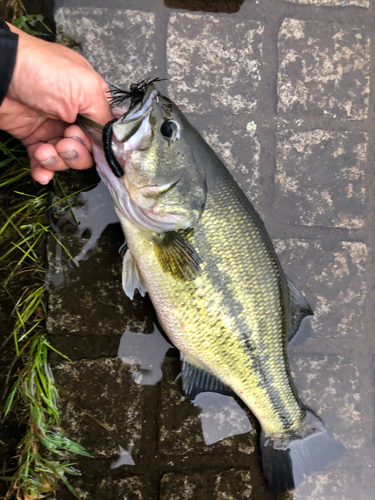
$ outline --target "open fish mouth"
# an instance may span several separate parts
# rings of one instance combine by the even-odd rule
[[[120,123],[126,122],[138,119],[146,114],[156,98],[157,98],[158,92],[153,84],[149,84],[146,88],[144,95],[141,100],[137,102],[134,106],[130,106],[128,110],[121,118]]]
[[[120,118],[115,118],[106,124],[104,128],[102,137],[105,156],[107,163],[116,177],[120,178],[124,176],[124,171],[122,167],[119,163],[113,150],[113,138],[123,145],[122,152],[141,148],[148,141],[151,134],[151,126],[149,122],[149,116],[152,110],[153,102],[157,99],[158,93],[153,84],[150,84],[146,87],[143,98],[137,102]]]

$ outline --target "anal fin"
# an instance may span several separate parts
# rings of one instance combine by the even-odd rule
[[[127,249],[123,259],[122,274],[122,284],[125,294],[133,301],[135,289],[138,289],[140,294],[144,297],[147,291],[141,279],[138,269],[137,265],[134,258],[129,249]]]
[[[194,361],[182,353],[180,353],[182,364],[181,372],[182,380],[182,388],[186,396],[193,401],[198,394],[202,392],[214,392],[229,396],[235,395],[231,388],[222,382],[214,375]]]

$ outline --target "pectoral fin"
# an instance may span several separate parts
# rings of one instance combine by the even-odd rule
[[[290,297],[291,311],[292,317],[291,324],[291,328],[288,337],[288,342],[292,340],[299,328],[303,319],[307,316],[313,315],[313,311],[301,293],[289,278],[287,276],[287,282],[289,290]]]
[[[197,277],[200,273],[200,265],[202,261],[192,245],[176,231],[169,231],[154,237],[155,251],[158,259],[164,271],[169,273],[173,276],[180,279],[191,280]]]
[[[229,396],[234,394],[231,388],[223,383],[214,375],[201,366],[196,362],[192,360],[188,357],[181,353],[180,354],[182,365],[181,373],[182,379],[182,388],[185,394],[190,400],[194,400],[197,395],[202,392],[215,392]]]
[[[137,265],[129,249],[128,248],[123,258],[122,277],[122,283],[125,294],[132,300],[133,300],[135,289],[138,289],[140,294],[144,297],[147,292],[146,288],[142,282],[138,269]]]

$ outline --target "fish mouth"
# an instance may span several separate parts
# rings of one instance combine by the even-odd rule
[[[158,97],[158,92],[153,84],[150,84],[146,89],[142,100],[113,123],[112,128],[115,137],[119,142],[126,143],[133,135],[137,133],[141,126],[149,117],[153,107],[154,102]]]
[[[156,89],[154,84],[150,83],[146,88],[143,96],[141,100],[133,107],[129,108],[129,110],[122,116],[121,121],[132,119],[130,120],[136,119],[143,114],[147,113],[148,109],[152,106],[153,102],[157,97],[159,93]]]
[[[108,126],[109,123],[112,123],[111,129],[112,129],[116,139],[120,142],[125,142],[131,138],[138,130],[145,118],[150,115],[154,101],[158,99],[158,92],[153,84],[149,84],[141,101],[131,108],[120,117],[115,117],[115,119],[103,126],[92,120],[81,115],[78,115],[77,122],[98,145],[103,145],[103,129]]]

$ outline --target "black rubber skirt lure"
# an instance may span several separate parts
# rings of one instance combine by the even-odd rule
[[[117,178],[123,178],[124,172],[122,168],[117,160],[112,148],[113,125],[118,119],[116,118],[106,123],[105,127],[104,125],[102,136],[104,153],[107,162],[112,171]]]
[[[124,119],[144,97],[145,91],[148,85],[152,83],[162,81],[161,79],[156,78],[152,80],[146,79],[139,82],[131,84],[129,90],[122,90],[112,85],[113,90],[110,91],[112,95],[111,104],[119,106],[126,100],[131,99],[128,111],[120,119]],[[121,166],[117,160],[112,148],[113,128],[113,124],[120,118],[115,118],[110,121],[104,126],[102,135],[103,145],[106,160],[109,166],[116,177],[119,178],[123,177],[124,172]]]

